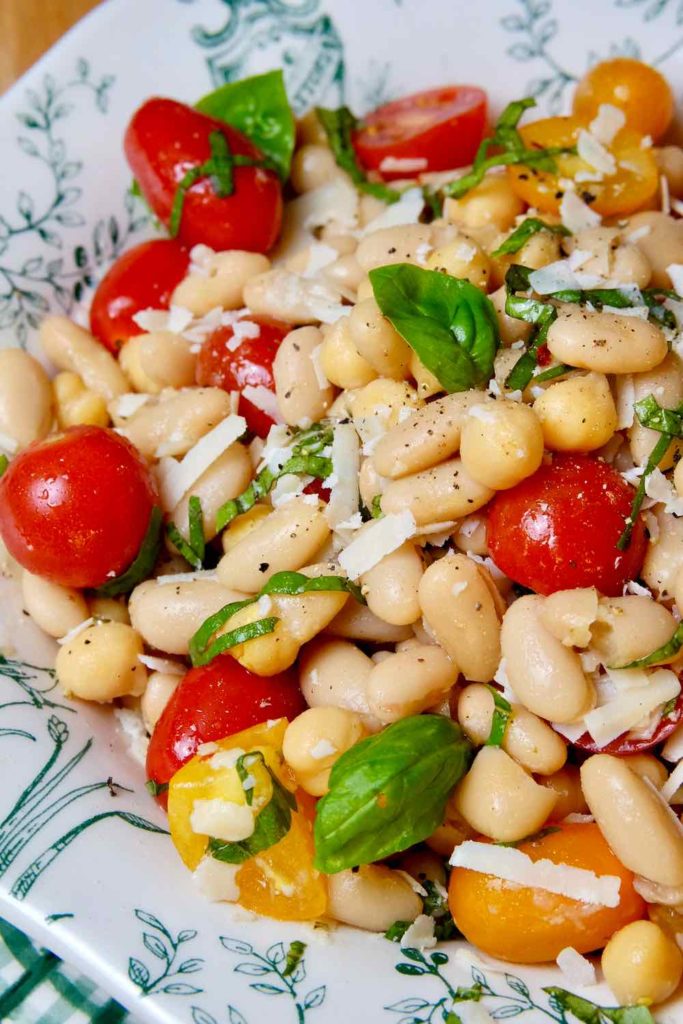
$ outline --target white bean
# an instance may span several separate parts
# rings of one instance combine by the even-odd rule
[[[208,260],[204,273],[191,273],[176,286],[171,299],[172,304],[189,309],[196,316],[202,316],[216,307],[235,311],[244,305],[244,288],[248,281],[258,275],[267,272],[271,263],[265,255],[241,250],[230,250],[216,253]]]
[[[484,506],[494,494],[493,490],[476,481],[468,474],[459,458],[453,458],[430,469],[403,477],[388,484],[382,497],[382,508],[385,513],[397,513],[409,509],[419,526],[461,518]]]
[[[418,252],[424,246],[430,247],[430,229],[429,225],[411,224],[398,227],[383,228],[370,233],[361,240],[356,251],[356,257],[362,269],[366,272],[378,267],[400,263],[416,263]]]
[[[161,716],[182,678],[181,675],[157,671],[153,671],[149,676],[145,690],[140,699],[140,709],[145,727],[148,733],[152,733],[156,724]]]
[[[393,625],[402,626],[411,624],[420,617],[421,612],[418,596],[418,589],[424,569],[422,558],[414,543],[407,541],[393,552],[387,555],[374,567],[362,575],[361,580],[362,589],[370,610],[382,620]]]
[[[322,345],[323,335],[318,328],[309,325],[290,332],[281,342],[273,363],[275,390],[279,408],[285,423],[294,426],[305,420],[317,421],[323,418],[334,398],[334,389],[328,384],[322,385],[316,372],[314,364],[315,352]]]
[[[48,375],[40,363],[29,354],[18,348],[5,348],[0,351],[0,433],[14,440],[19,448],[24,448],[33,441],[42,439],[48,434],[52,421],[52,390]]]
[[[120,364],[136,391],[143,393],[156,394],[168,387],[179,388],[191,386],[195,384],[195,370],[197,357],[188,341],[180,335],[167,331],[159,331],[151,333],[134,336],[125,343],[119,355]]]
[[[161,395],[157,401],[150,400],[125,421],[124,425],[120,426],[120,432],[130,440],[146,458],[166,456],[181,456],[187,453],[199,439],[230,414],[231,402],[229,394],[219,388],[188,388],[178,391],[170,391]]]
[[[227,604],[245,598],[246,594],[226,588],[215,579],[203,579],[160,584],[153,580],[146,581],[133,590],[128,606],[132,624],[150,647],[170,654],[187,655],[189,647],[189,641],[205,620]]]
[[[88,606],[81,592],[75,588],[65,587],[24,571],[21,578],[23,602],[27,612],[40,628],[51,637],[58,638],[64,636],[89,617]]]
[[[300,686],[305,699],[310,707],[337,707],[347,709],[361,715],[366,726],[374,731],[380,724],[370,711],[368,699],[368,681],[375,663],[354,644],[343,640],[321,639],[311,642],[302,653],[300,664]]]
[[[88,332],[74,323],[66,317],[52,315],[43,320],[40,329],[40,341],[46,355],[58,369],[72,371],[81,377],[87,388],[101,395],[108,402],[130,390],[125,376],[114,357]]]
[[[530,408],[524,404],[502,399],[470,407],[462,428],[460,455],[464,469],[472,478],[484,486],[497,490],[508,489],[534,473],[540,467],[544,450],[543,432],[538,418]]]
[[[417,644],[385,658],[370,671],[367,686],[368,702],[370,710],[384,726],[407,716],[418,714],[435,705],[449,694],[458,677],[458,667],[439,646]]]
[[[194,483],[189,491],[171,512],[171,519],[185,538],[189,536],[189,501],[192,496],[199,498],[202,510],[204,535],[207,540],[212,540],[216,535],[216,516],[219,509],[224,503],[234,498],[247,488],[252,478],[252,467],[248,451],[240,442],[235,442],[205,470]]]
[[[627,596],[601,599],[597,619],[592,626],[592,647],[601,657],[606,665],[618,667],[646,656],[666,644],[675,633],[677,624],[672,614],[662,605],[645,596],[627,595]],[[669,658],[662,659],[657,664],[666,664],[676,659],[673,653]]]
[[[647,321],[605,312],[586,312],[582,309],[570,307],[562,309],[548,331],[547,342],[549,350],[558,361],[577,367],[602,373],[636,373],[650,370],[659,365],[667,355],[668,347],[662,331],[655,325]]]
[[[345,870],[328,876],[328,914],[334,919],[367,931],[384,932],[397,920],[412,921],[422,912],[422,901],[402,874],[383,865],[371,864],[361,866],[356,870]]]

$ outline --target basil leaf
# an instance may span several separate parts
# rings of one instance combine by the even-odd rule
[[[512,706],[502,694],[494,687],[488,684],[488,688],[492,695],[494,700],[494,712],[492,718],[491,730],[489,736],[485,741],[485,745],[500,747],[504,739],[506,730],[510,719],[512,715]]]
[[[458,725],[441,716],[425,714],[402,719],[377,734],[359,742],[338,759],[331,770],[328,793],[318,802],[314,830],[316,868],[329,874],[382,859],[422,841],[442,823],[446,801],[453,788],[466,771],[473,757],[473,748]]]
[[[207,851],[212,857],[220,861],[233,864],[241,864],[263,851],[277,844],[291,829],[291,812],[297,808],[295,797],[279,781],[269,767],[265,764],[265,760],[260,752],[254,752],[250,756],[261,760],[269,774],[272,782],[272,793],[270,801],[256,816],[254,832],[247,839],[237,842],[228,842],[210,837]]]
[[[384,937],[390,941],[395,942],[400,942],[410,926],[412,922],[399,920],[393,923],[384,933]]]
[[[666,434],[662,434],[656,443],[646,463],[638,485],[624,530],[618,540],[616,546],[618,550],[626,550],[630,544],[633,528],[645,497],[645,489],[647,480],[652,473],[656,469],[668,450],[672,438]]]
[[[169,783],[159,783],[152,779],[148,779],[145,783],[145,787],[152,796],[156,796],[167,792],[169,788]]]
[[[150,576],[156,562],[159,548],[162,519],[161,510],[156,506],[152,509],[148,526],[139,551],[135,559],[125,572],[94,589],[99,596],[114,597],[129,593],[141,582]]]
[[[197,111],[225,122],[243,133],[256,145],[269,160],[283,181],[288,179],[295,142],[295,120],[287,97],[282,70],[276,70],[224,85],[202,98],[196,105]]]
[[[166,529],[167,535],[180,555],[196,570],[200,570],[203,566],[205,554],[205,542],[202,511],[200,498],[194,495],[189,498],[188,507],[189,531],[189,541],[185,539],[172,521],[168,523]]]
[[[0,478],[5,473],[9,465],[9,460],[7,456],[1,453],[0,458]]]
[[[504,255],[517,253],[534,234],[544,231],[565,236],[571,233],[561,224],[556,225],[548,224],[536,217],[528,217],[520,224],[496,250],[491,253],[492,257],[496,258]]]
[[[624,665],[616,666],[610,666],[610,668],[627,669],[647,667],[658,664],[660,662],[667,662],[674,659],[683,646],[683,624],[679,624],[672,636],[667,642],[649,654]]]
[[[610,1021],[614,1024],[656,1024],[647,1006],[615,1007],[603,1007],[558,987],[546,987],[542,990],[550,996],[553,1003],[563,1013],[568,1012],[584,1024],[604,1024],[605,1020]]]
[[[358,162],[352,139],[352,134],[359,122],[347,106],[335,109],[316,107],[316,114],[324,130],[338,166],[347,172],[353,182],[359,190],[390,204],[400,199],[401,192],[380,182],[370,182]]]
[[[448,393],[463,391],[488,382],[493,372],[494,358],[500,343],[496,314],[491,301],[477,288],[467,281],[458,279],[438,271],[424,269],[405,263],[375,268],[369,275],[375,298],[382,312],[415,352],[425,367],[433,373]]]

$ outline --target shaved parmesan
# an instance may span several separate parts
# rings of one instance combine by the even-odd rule
[[[603,174],[609,176],[615,175],[617,169],[615,158],[605,147],[596,136],[584,129],[580,129],[577,140],[577,150],[578,156],[591,166]]]
[[[226,750],[221,750],[217,749],[212,755],[209,761],[211,768],[218,770],[234,768],[237,762],[245,753],[244,749],[240,747],[236,747]]]
[[[636,728],[659,707],[680,694],[681,685],[675,673],[666,669],[659,669],[647,675],[646,685],[629,685],[629,680],[624,680],[625,685],[619,687],[617,697],[587,713],[584,718],[585,727],[598,745],[603,747],[624,733]],[[613,669],[609,674],[612,681],[617,676]],[[627,676],[627,670],[620,675]]]
[[[196,581],[197,580],[217,580],[218,576],[215,570],[198,570],[192,572],[167,574],[156,577],[156,583],[159,585],[170,585]]]
[[[353,424],[337,424],[334,429],[331,454],[333,483],[325,513],[328,523],[332,529],[338,528],[358,512],[360,499],[358,481],[360,466],[360,452],[359,439]]]
[[[379,169],[381,173],[391,172],[406,173],[419,172],[425,170],[428,165],[427,159],[422,157],[412,158],[399,158],[391,156],[387,156],[380,162]]]
[[[273,391],[261,385],[246,385],[242,390],[242,396],[257,408],[267,414],[271,419],[277,423],[282,423],[283,421],[276,396]]]
[[[367,572],[380,562],[384,557],[395,550],[416,533],[415,519],[409,510],[398,513],[393,513],[366,525],[360,536],[353,540],[339,555],[339,563],[351,580],[357,580],[363,573]]]
[[[525,887],[529,887],[551,892],[588,904],[610,907],[618,907],[621,882],[619,877],[610,875],[599,876],[588,870],[544,859],[534,861],[519,849],[468,840],[455,847],[450,860],[451,865],[495,876]]]
[[[313,241],[309,247],[308,261],[303,272],[304,278],[310,278],[316,275],[323,269],[336,261],[340,255],[337,249],[329,245],[315,241]]]
[[[223,901],[230,902],[236,902],[241,894],[236,880],[236,875],[242,865],[228,863],[218,860],[212,856],[206,854],[202,859],[192,875],[193,884],[205,898],[213,902]]]
[[[592,135],[601,143],[608,146],[626,123],[626,117],[623,111],[619,108],[610,104],[600,104],[597,115],[589,125],[589,129]]]
[[[232,326],[232,336],[226,341],[226,348],[231,352],[236,351],[245,340],[258,338],[261,332],[260,325],[252,321],[245,319],[239,319]]]
[[[529,281],[532,288],[540,294],[544,295],[559,291],[604,286],[606,282],[601,276],[578,271],[570,258],[565,260],[560,260],[532,272],[529,276]]]
[[[636,596],[640,596],[652,599],[653,596],[650,590],[646,587],[638,583],[634,580],[627,582],[624,586],[623,591],[624,595],[629,594]]]
[[[95,618],[91,616],[79,623],[63,636],[56,640],[58,644],[63,645],[68,644],[96,622]]]
[[[255,827],[255,816],[252,807],[246,804],[240,804],[221,798],[200,799],[194,799],[190,816],[190,827],[195,834],[207,836],[229,842],[239,842],[252,835]]]
[[[407,189],[398,201],[390,205],[360,231],[361,238],[378,230],[398,226],[417,223],[424,208],[425,202],[421,187]]]
[[[411,924],[402,937],[400,943],[401,948],[416,948],[422,950],[435,947],[437,941],[434,932],[434,919],[430,916],[421,913]]]
[[[212,741],[208,741],[199,745],[196,752],[200,756],[207,757],[219,750],[218,744]]]
[[[133,320],[142,332],[150,332],[169,331],[173,333],[180,333],[193,322],[194,317],[191,311],[186,308],[172,305],[169,310],[163,310],[148,308],[141,310],[133,315]]]
[[[573,191],[565,191],[560,204],[560,213],[563,226],[573,233],[577,233],[585,229],[599,225],[602,219],[600,215],[593,210]]]
[[[132,392],[125,393],[114,399],[109,405],[109,411],[113,418],[122,420],[130,417],[149,401],[152,396],[149,394],[142,394]]]
[[[420,883],[420,882],[406,871],[396,868],[395,871],[399,875],[405,880],[414,892],[424,898],[428,897],[428,892]],[[447,894],[444,889],[445,897],[447,900]]]
[[[187,671],[187,667],[173,660],[142,654],[137,658],[144,666],[152,671],[173,675],[184,676]]]
[[[208,277],[210,273],[212,259],[216,254],[215,250],[204,244],[196,244],[190,251],[190,264],[188,270],[188,274],[194,274],[201,276]]]
[[[673,288],[679,295],[683,294],[683,264],[672,263],[666,267],[666,271],[671,281]]]
[[[149,740],[140,712],[127,708],[114,708],[114,713],[122,732],[127,750],[131,757],[141,765],[145,766]]]
[[[271,501],[273,508],[277,508],[281,505],[286,503],[302,493],[305,487],[310,483],[313,478],[309,476],[300,476],[293,474],[285,474],[277,480],[271,492]]]
[[[556,962],[569,985],[573,987],[588,987],[597,984],[597,977],[594,965],[572,947],[566,947],[558,954]]]
[[[631,317],[643,320],[647,320],[649,315],[649,310],[647,306],[637,306],[621,308],[612,306],[606,304],[601,307],[603,312],[625,317]]]
[[[683,724],[680,724],[668,738],[661,752],[662,758],[669,762],[676,762],[683,759]]]
[[[683,759],[677,765],[669,777],[660,790],[662,798],[671,803],[683,784]]]
[[[631,244],[635,244],[651,232],[651,225],[644,225],[625,236],[625,241]]]
[[[318,386],[322,391],[330,386],[330,382],[324,372],[321,363],[321,354],[323,346],[322,343],[312,349],[310,355],[311,361]]]
[[[161,503],[164,510],[169,512],[174,509],[196,481],[223,453],[244,434],[247,428],[246,421],[243,417],[231,414],[219,423],[199,440],[186,454],[181,461],[168,458],[161,461],[158,467]]]
[[[659,469],[655,468],[646,479],[645,488],[646,495],[652,499],[655,504],[663,504],[666,512],[670,513],[676,516],[683,516],[683,499],[679,496],[672,483]]]

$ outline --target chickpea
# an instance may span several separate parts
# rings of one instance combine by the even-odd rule
[[[542,462],[544,447],[541,425],[537,416],[528,406],[512,401],[502,400],[473,406],[469,410],[463,425],[460,446],[460,454],[464,469],[476,481],[495,490],[502,490],[512,487],[535,472]]]
[[[148,674],[138,657],[144,650],[141,637],[132,627],[116,622],[102,622],[88,627],[62,646],[57,655],[55,666],[58,679],[66,696],[72,696],[85,700],[105,703],[126,695],[140,696],[144,691]]]
[[[374,368],[358,351],[351,336],[348,317],[342,317],[328,329],[324,336],[320,353],[320,364],[323,372],[329,381],[340,388],[353,389],[363,387],[378,376]]]
[[[110,421],[106,403],[103,397],[85,386],[82,380],[77,374],[66,371],[56,375],[52,383],[58,425],[62,429],[78,425],[108,426]]]
[[[534,402],[533,410],[541,424],[545,446],[552,451],[571,451],[586,452],[599,449],[609,441],[617,428],[618,419],[615,405],[606,375],[599,373],[590,373],[584,376],[577,376],[551,384]]]
[[[300,786],[311,795],[322,796],[327,792],[329,776],[333,765],[343,753],[368,734],[361,716],[352,710],[336,707],[312,707],[303,712],[288,725],[283,741],[283,756],[295,775]]]
[[[683,974],[683,954],[674,941],[655,923],[642,920],[630,923],[614,934],[603,951],[601,963],[606,981],[619,1003],[626,1005],[651,1005],[663,1002],[677,989]]]
[[[490,261],[479,245],[464,234],[457,236],[446,245],[436,248],[427,259],[426,265],[428,269],[435,270],[466,281],[487,292],[491,273]]]
[[[401,380],[408,376],[411,349],[390,323],[382,314],[374,298],[369,298],[357,303],[349,315],[348,324],[351,339],[360,356],[366,360],[380,376]]]
[[[493,174],[487,176],[464,196],[459,199],[448,198],[444,205],[444,214],[448,220],[466,229],[475,228],[493,224],[501,231],[509,230],[517,217],[523,212],[524,204],[512,189],[506,176]]]

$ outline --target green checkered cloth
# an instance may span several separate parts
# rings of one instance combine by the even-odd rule
[[[122,1024],[135,1024],[134,1018],[92,982],[48,951],[33,944],[26,936],[0,918],[0,1022],[14,1022],[18,1024]]]

